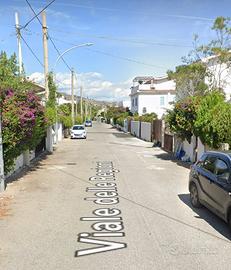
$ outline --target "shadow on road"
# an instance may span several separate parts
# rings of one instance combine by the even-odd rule
[[[190,202],[190,198],[189,194],[179,194],[178,196],[183,203],[184,203],[193,210],[196,215],[193,217],[196,218],[202,219],[204,220],[218,232],[222,235],[229,240],[231,240],[231,233],[229,229],[227,224],[221,219],[214,214],[206,208],[205,207],[199,208],[193,208]]]
[[[190,168],[191,163],[187,162],[184,162],[180,160],[176,159],[176,158],[172,153],[164,152],[166,153],[156,154],[155,157],[158,158],[162,160],[166,160],[171,161],[178,165],[179,166],[186,168]]]
[[[122,133],[116,132],[118,133],[113,133],[111,134],[118,138],[133,138],[130,134]]]
[[[26,175],[33,171],[35,171],[39,169],[43,166],[42,163],[42,161],[46,160],[49,154],[48,152],[43,152],[43,153],[33,160],[29,166],[25,166],[14,173],[10,176],[6,178],[5,183],[5,187],[6,189],[7,185],[13,182],[20,180],[20,178],[21,178]]]

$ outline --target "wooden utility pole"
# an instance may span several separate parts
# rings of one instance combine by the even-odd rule
[[[72,67],[71,74],[71,110],[72,120],[72,124],[73,126],[75,122],[74,109],[74,71]]]
[[[48,66],[48,47],[47,43],[48,37],[47,29],[46,18],[46,14],[44,10],[42,13],[42,24],[43,36],[43,40],[44,58],[44,70],[45,88],[45,95],[46,101],[48,100],[49,96],[48,79],[48,71],[49,73]]]
[[[76,100],[75,113],[75,117],[77,117],[78,113],[78,109],[77,111],[78,105],[78,96],[77,83],[77,77],[75,75],[75,80],[76,78],[75,82],[76,92]]]
[[[47,45],[48,35],[46,21],[46,14],[44,10],[42,13],[42,22],[43,40],[44,59],[44,71],[45,89],[45,100],[48,101],[49,97],[48,77],[49,68],[48,67],[48,43]],[[50,152],[53,152],[53,139],[52,130],[52,126],[50,126],[47,128],[46,141],[46,150]]]
[[[84,110],[85,116],[84,120],[86,121],[87,115],[87,99],[85,97]]]
[[[76,101],[75,114],[76,118],[78,115],[78,94],[76,90]]]
[[[85,102],[86,102],[85,105],[86,105],[85,109],[86,107],[85,112],[85,120],[89,119],[88,118],[88,108],[89,102],[88,97]]]
[[[90,102],[90,120],[92,120],[92,104]]]
[[[17,12],[15,12],[15,24],[17,37],[18,49],[18,56],[19,72],[19,76],[23,75],[22,74],[22,54],[21,39],[20,25],[19,22],[19,16]]]

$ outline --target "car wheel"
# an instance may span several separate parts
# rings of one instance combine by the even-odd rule
[[[193,182],[190,186],[190,199],[192,206],[196,208],[200,208],[201,206],[201,202],[200,204],[198,190],[195,184]]]

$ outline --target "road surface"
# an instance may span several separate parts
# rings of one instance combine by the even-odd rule
[[[76,140],[66,139],[60,143],[53,155],[49,155],[17,181],[9,184],[5,193],[1,195],[0,204],[0,269],[9,270],[102,270],[106,269],[135,270],[176,269],[230,269],[230,257],[231,251],[230,234],[225,223],[204,208],[196,211],[190,207],[187,183],[189,170],[180,164],[170,160],[168,154],[158,148],[153,148],[151,143],[145,142],[114,129],[108,124],[94,123],[92,128],[88,128],[88,135],[87,140]]]

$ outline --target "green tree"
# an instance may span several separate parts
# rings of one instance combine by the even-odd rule
[[[168,71],[168,77],[176,81],[176,86],[177,100],[183,99],[188,96],[197,95],[206,95],[208,91],[217,90],[223,92],[228,77],[230,73],[228,72],[231,66],[230,39],[231,41],[231,22],[230,18],[221,17],[217,17],[214,22],[211,28],[215,33],[216,37],[207,44],[200,45],[198,35],[195,35],[194,40],[194,49],[190,51],[188,55],[182,58],[184,64],[177,67],[175,71]]]
[[[208,87],[205,82],[205,78],[207,74],[206,67],[204,63],[200,62],[195,62],[197,63],[192,63],[188,65],[183,65],[176,67],[176,68],[175,72],[171,71],[167,71],[169,79],[173,79],[176,83],[176,100],[180,100],[185,98],[189,96],[201,95],[205,95],[208,91]]]
[[[191,58],[194,62],[196,61],[200,61],[204,63],[206,67],[207,71],[207,76],[210,89],[214,89],[223,90],[228,76],[227,71],[231,66],[230,40],[231,38],[231,19],[227,17],[227,18],[220,16],[215,19],[212,27],[211,28],[215,33],[216,37],[207,44],[203,45],[200,45],[198,36],[195,37],[195,46],[194,50],[190,52]]]
[[[63,104],[58,106],[58,118],[61,123],[63,123],[65,129],[66,128],[70,128],[72,126],[71,109],[71,104],[66,103],[68,104]]]
[[[56,96],[57,87],[56,86],[53,79],[53,73],[50,72],[48,75],[48,80],[49,96],[47,101],[46,104],[45,114],[48,121],[47,124],[50,125],[54,124],[55,123],[57,119]]]
[[[200,98],[198,97],[188,97],[184,99],[177,102],[172,110],[169,110],[165,118],[166,121],[169,126],[170,130],[183,140],[185,140],[186,139],[190,144],[192,135],[196,133],[195,128],[196,115],[196,111],[199,101],[200,103]]]
[[[11,55],[8,59],[6,52],[1,52],[0,55],[0,83],[1,89],[14,89],[14,91],[18,91],[22,92],[23,91],[27,91],[33,89],[33,85],[32,83],[27,81],[25,77],[19,77],[19,70],[16,58],[16,54]]]
[[[199,105],[197,108],[195,115],[196,119],[194,123],[195,129],[195,133],[197,133],[203,143],[215,148],[218,148],[223,139],[220,138],[226,138],[225,130],[221,131],[219,127],[222,126],[218,121],[222,121],[228,127],[229,121],[225,122],[226,118],[222,119],[220,118],[219,113],[217,115],[217,109],[223,106],[227,108],[225,100],[223,94],[218,91],[213,91],[207,95],[201,100]]]

